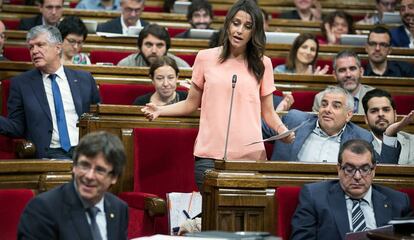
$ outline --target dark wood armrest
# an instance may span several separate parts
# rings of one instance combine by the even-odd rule
[[[31,159],[35,158],[36,147],[35,146],[33,143],[27,140],[23,139],[16,139],[12,140],[15,142],[15,150],[16,154],[19,159]]]
[[[145,210],[147,210],[149,215],[152,217],[157,216],[161,216],[165,215],[167,211],[166,204],[165,200],[161,198],[157,197],[146,197],[145,200]]]

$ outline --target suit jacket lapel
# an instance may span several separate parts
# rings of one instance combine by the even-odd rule
[[[309,136],[312,132],[316,125],[317,117],[318,116],[314,117],[311,117],[309,121],[310,122],[305,123],[302,127],[297,130],[295,134],[296,136],[295,141],[292,143],[293,145],[291,149],[291,155],[293,159],[291,160],[295,161],[298,161],[298,154],[303,145],[305,141]]]
[[[108,198],[105,198],[104,203],[105,212],[107,225],[107,232],[108,240],[115,240],[119,235],[118,233],[119,227],[117,223],[119,223],[118,219],[119,217],[118,215],[112,207],[111,203],[108,200]]]
[[[77,80],[71,70],[64,67],[64,71],[70,87],[75,108],[78,115],[79,117],[82,113],[82,102],[79,85],[80,84],[78,78]]]
[[[87,221],[86,212],[78,196],[74,187],[73,180],[66,185],[65,192],[66,197],[65,198],[66,204],[70,213],[71,219],[73,223],[74,227],[74,232],[76,232],[79,237],[79,239],[92,239],[92,234],[91,232],[89,223]]]
[[[344,193],[340,186],[338,181],[338,183],[334,185],[333,185],[329,191],[328,202],[331,211],[334,217],[336,225],[341,237],[342,240],[346,233],[350,231],[346,204]]]
[[[48,117],[50,121],[52,121],[51,112],[47,98],[41,72],[38,70],[34,70],[30,80],[28,78],[28,82],[31,86],[35,95],[39,102],[39,105]]]
[[[388,221],[392,218],[392,205],[385,195],[376,190],[373,185],[372,190],[372,200],[376,223],[377,227],[387,225]]]

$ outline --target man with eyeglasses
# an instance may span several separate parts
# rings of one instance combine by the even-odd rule
[[[394,145],[397,140],[401,145],[401,151],[398,164],[414,164],[414,135],[406,132],[402,131],[404,127],[414,122],[414,110],[397,122],[396,104],[391,96],[387,91],[380,89],[375,89],[370,91],[364,96],[362,100],[365,113],[365,121],[370,129],[374,139],[372,143],[376,152],[381,154],[382,148],[382,142],[387,142]]]
[[[413,37],[414,31],[414,0],[401,0],[399,5],[399,9],[401,20],[403,24],[396,28],[390,29],[391,35],[391,42],[392,46],[399,47],[414,48],[414,35]]]
[[[186,31],[176,35],[175,37],[178,38],[190,38],[190,30],[193,29],[210,29],[210,24],[212,23],[213,19],[213,13],[211,4],[208,1],[204,0],[193,0],[191,5],[189,6],[187,14],[187,21],[191,24],[191,28]]]
[[[367,14],[367,16],[363,19],[357,22],[357,24],[364,24],[369,25],[382,24],[383,14],[385,12],[394,12],[396,8],[397,2],[397,0],[376,0],[376,13],[372,14]]]
[[[275,141],[271,160],[284,161],[319,162],[336,162],[340,147],[347,141],[353,139],[362,139],[369,142],[373,142],[373,136],[366,130],[351,122],[353,106],[353,97],[343,88],[336,86],[330,86],[321,92],[320,105],[317,115],[292,109],[285,115],[282,118],[283,123],[291,128],[304,124],[294,133],[296,137],[294,142],[290,144],[286,144],[280,141]],[[376,161],[382,163],[388,163],[397,164],[400,149],[400,145],[388,145],[383,142],[382,147],[383,151],[379,154],[373,155]],[[264,139],[274,135],[276,133],[265,124],[262,125]]]
[[[40,14],[34,17],[30,18],[24,18],[20,20],[19,29],[20,30],[29,30],[33,27],[40,25],[47,25],[54,26],[56,27],[62,17],[63,11],[63,0],[39,0],[39,8]]]
[[[386,225],[391,219],[408,216],[411,213],[410,200],[407,194],[385,187],[372,183],[375,174],[376,164],[374,158],[374,152],[372,146],[364,140],[355,139],[346,142],[341,147],[338,156],[338,161],[337,168],[339,180],[333,180],[314,183],[304,185],[300,193],[298,206],[292,218],[292,240],[307,239],[329,240],[336,239],[345,239],[346,234],[350,232],[357,232],[380,227]]]
[[[10,82],[10,92],[7,103],[8,111],[8,117],[0,116],[0,134],[16,137],[24,137],[36,146],[36,158],[72,159],[72,153],[79,140],[79,131],[77,123],[82,114],[89,111],[90,105],[99,103],[100,99],[95,80],[90,73],[78,70],[73,70],[62,65],[61,61],[62,49],[62,38],[59,30],[55,27],[44,25],[40,25],[31,29],[27,34],[27,43],[32,61],[35,68],[12,78]]]
[[[6,37],[5,34],[5,30],[6,30],[5,26],[1,20],[0,21],[0,61],[2,61],[9,60],[3,56],[3,49]]]
[[[121,0],[120,4],[121,8],[121,16],[103,23],[99,24],[97,28],[97,32],[103,32],[116,33],[121,34],[128,35],[128,27],[144,27],[149,24],[147,21],[140,19],[142,13],[144,9],[145,0]]]
[[[365,76],[381,76],[404,77],[414,77],[414,66],[406,62],[398,61],[391,61],[387,60],[388,55],[392,53],[391,42],[391,35],[388,29],[381,26],[377,26],[369,31],[366,47],[365,45],[365,50],[368,55],[369,62],[366,67],[364,73]]]
[[[105,132],[94,132],[83,137],[75,151],[73,159],[73,180],[49,191],[38,195],[28,203],[20,218],[17,239],[54,239],[105,240],[126,240],[128,224],[128,206],[114,195],[108,192],[109,188],[116,183],[122,172],[126,161],[126,156],[122,142],[115,135]]]

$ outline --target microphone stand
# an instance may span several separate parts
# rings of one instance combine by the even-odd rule
[[[229,134],[231,119],[233,103],[234,91],[237,80],[237,75],[234,74],[232,78],[232,88],[231,99],[229,113],[228,123],[226,136],[225,143],[224,153],[223,160],[226,161],[227,159],[227,152],[228,142]]]

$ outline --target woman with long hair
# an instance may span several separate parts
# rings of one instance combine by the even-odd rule
[[[180,116],[187,115],[197,110],[201,103],[201,108],[199,130],[194,150],[195,160],[195,175],[197,184],[200,190],[204,181],[204,175],[206,170],[214,168],[214,159],[239,160],[266,160],[266,155],[263,143],[248,145],[253,142],[262,139],[261,126],[261,118],[279,134],[288,130],[274,110],[272,94],[275,89],[271,60],[264,55],[265,45],[265,36],[263,28],[263,18],[259,7],[251,0],[239,0],[229,10],[225,20],[221,46],[200,51],[197,56],[193,68],[192,83],[187,100],[174,104],[160,107],[149,102],[142,110],[151,121],[159,116]],[[232,115],[229,133],[227,152],[225,154],[226,135],[230,111]],[[294,134],[292,133],[282,140],[289,143],[294,140]],[[233,89],[234,97],[230,110]]]
[[[275,73],[287,73],[310,74],[325,74],[329,70],[329,66],[325,64],[324,68],[316,67],[316,61],[318,56],[319,48],[319,44],[316,38],[313,34],[309,33],[302,33],[297,37],[293,43],[288,56],[286,64],[278,65],[274,70]]]

